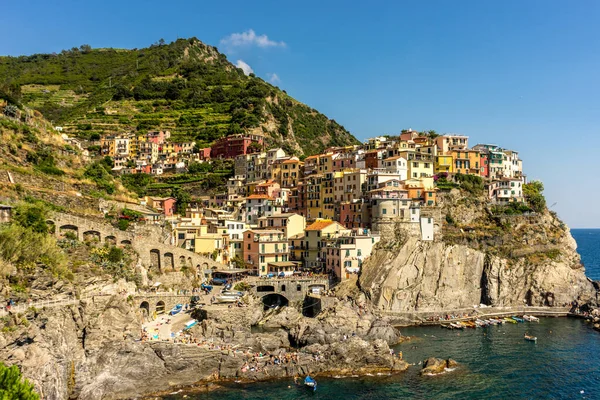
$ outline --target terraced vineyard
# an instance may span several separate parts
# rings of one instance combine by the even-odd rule
[[[339,124],[313,109],[298,102],[279,89],[252,75],[246,76],[213,47],[193,38],[178,40],[168,45],[154,45],[148,48],[128,50],[76,48],[53,55],[47,54],[16,57],[0,57],[0,94],[5,93],[20,102],[43,113],[46,118],[64,127],[65,132],[85,138],[93,133],[128,132],[167,129],[171,131],[173,139],[179,141],[194,141],[203,148],[222,136],[243,132],[264,133],[268,146],[280,146],[290,153],[299,155],[318,152],[329,146],[354,144],[358,141]]]

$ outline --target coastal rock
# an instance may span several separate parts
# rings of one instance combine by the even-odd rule
[[[433,357],[431,357],[423,361],[423,367],[420,373],[423,375],[435,375],[443,373],[450,369],[457,368],[458,364],[455,360],[451,359],[445,360]]]
[[[376,319],[374,315],[365,310],[352,305],[348,302],[334,299],[333,305],[324,310],[315,318],[302,318],[298,320],[297,324],[290,329],[290,335],[295,343],[301,346],[316,344],[333,344],[355,336],[371,339],[382,339],[391,344],[399,342],[401,336],[399,331],[383,319]]]
[[[379,246],[363,266],[359,283],[362,290],[367,294],[376,310],[397,313],[428,312],[435,313],[441,310],[449,311],[470,308],[481,303],[491,306],[503,307],[510,306],[547,306],[554,307],[568,305],[575,300],[585,302],[595,298],[595,290],[586,277],[570,235],[566,232],[559,241],[560,255],[553,259],[557,253],[532,253],[528,256],[516,256],[509,259],[493,255],[467,245],[446,243],[442,241],[425,242],[416,237],[409,237],[402,245],[391,248]]]

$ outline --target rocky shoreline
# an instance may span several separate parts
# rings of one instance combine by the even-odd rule
[[[11,364],[17,364],[43,397],[50,399],[125,399],[232,381],[253,382],[311,374],[337,376],[398,373],[407,370],[408,364],[389,349],[402,339],[400,332],[386,321],[378,318],[363,306],[364,298],[357,301],[332,297],[323,300],[327,305],[316,318],[307,318],[300,313],[301,305],[284,307],[275,314],[264,311],[260,300],[247,296],[248,307],[226,309],[219,312],[194,315],[202,320],[188,332],[195,336],[216,343],[210,346],[197,343],[141,342],[139,336],[142,316],[139,309],[124,296],[115,294],[69,306],[42,310],[30,310],[23,315],[10,314],[10,329],[0,339],[0,358]],[[254,332],[253,325],[266,327],[263,332]]]

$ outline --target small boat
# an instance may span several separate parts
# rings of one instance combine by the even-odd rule
[[[511,318],[507,317],[506,318],[505,316],[504,321],[507,322],[515,324],[517,323],[517,321]]]
[[[537,337],[533,336],[532,336],[525,334],[524,336],[524,340],[529,341],[535,342],[537,341]]]
[[[533,322],[538,322],[539,324],[540,319],[538,317],[532,316],[528,316],[530,317],[530,321]]]
[[[217,296],[216,297],[216,302],[219,303],[234,303],[240,300],[240,296],[236,295],[228,294],[221,294]]]
[[[244,293],[240,291],[236,291],[224,290],[219,294],[224,295],[229,295],[241,297],[245,294]]]
[[[465,327],[465,326],[459,323],[451,323],[450,326],[455,329],[464,329]]]
[[[517,316],[512,316],[512,319],[519,323],[522,323],[526,321],[522,318],[516,317]]]
[[[306,376],[305,380],[304,381],[304,385],[308,387],[313,389],[313,391],[316,391],[317,387],[317,383],[316,380],[315,380],[309,376]]]
[[[183,305],[181,304],[177,304],[169,311],[169,315],[175,315],[182,311]]]
[[[478,326],[474,323],[476,322],[471,321],[467,321],[463,323],[466,324],[467,327],[471,328],[475,328]]]

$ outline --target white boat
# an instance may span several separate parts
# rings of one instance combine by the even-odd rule
[[[532,316],[530,316],[530,320],[533,322],[538,322],[540,321],[538,317]]]
[[[229,294],[219,294],[221,295],[216,296],[216,302],[219,303],[233,303],[238,301],[242,297],[241,296]]]

